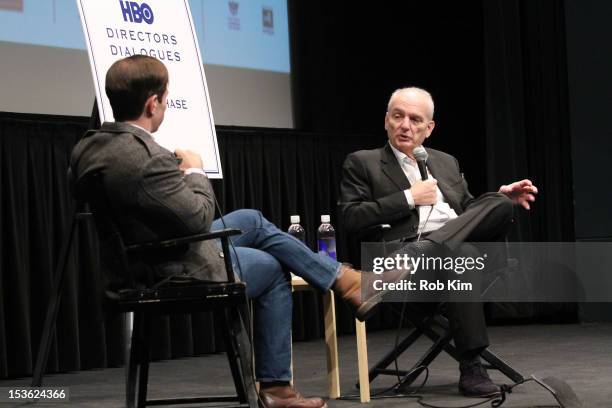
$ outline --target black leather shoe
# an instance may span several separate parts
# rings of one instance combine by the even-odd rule
[[[492,382],[486,370],[479,360],[473,360],[469,362],[462,362],[460,365],[460,373],[459,390],[464,396],[475,397],[489,397],[500,393],[500,387]]]

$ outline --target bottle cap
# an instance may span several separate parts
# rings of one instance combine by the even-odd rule
[[[300,216],[298,215],[292,215],[291,214],[290,219],[291,224],[299,224],[300,222]]]
[[[330,223],[330,215],[321,215],[321,222],[324,223]]]

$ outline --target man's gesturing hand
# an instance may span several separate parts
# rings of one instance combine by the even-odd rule
[[[514,182],[508,185],[502,185],[498,191],[508,196],[514,203],[522,205],[525,209],[529,210],[530,206],[529,202],[535,202],[535,196],[538,192],[537,187],[533,185],[531,181],[526,179],[520,181]]]
[[[410,189],[415,205],[432,205],[436,204],[437,200],[437,179],[430,178],[424,181],[420,180],[413,183]]]
[[[176,149],[175,152],[176,156],[183,160],[179,166],[180,170],[184,172],[187,169],[191,168],[202,169],[203,167],[203,163],[201,158],[199,154],[195,152],[189,150],[181,149]]]

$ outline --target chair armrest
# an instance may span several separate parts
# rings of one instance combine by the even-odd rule
[[[241,233],[241,230],[228,228],[230,229],[225,229],[203,233],[196,234],[159,241],[154,241],[143,243],[128,245],[126,245],[125,250],[129,252],[148,251],[146,250],[165,248],[174,247],[194,242],[209,240],[219,238],[226,238],[233,235],[237,235]]]
[[[391,230],[391,226],[388,224],[378,224],[371,226],[360,231],[356,235],[357,240],[362,242],[370,240],[375,241],[381,241],[383,233],[387,230]]]

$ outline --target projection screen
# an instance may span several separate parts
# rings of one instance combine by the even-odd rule
[[[273,127],[294,127],[291,105],[289,32],[286,0],[189,0],[203,60],[216,124]],[[0,0],[0,84],[3,96],[0,100],[0,111],[26,113],[83,116],[90,116],[94,97],[94,90],[84,41],[75,0]],[[120,7],[120,0],[109,0],[109,7]],[[118,57],[126,56],[118,49]]]

